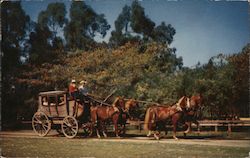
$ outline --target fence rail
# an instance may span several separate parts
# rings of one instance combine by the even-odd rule
[[[201,127],[214,127],[214,131],[217,132],[218,132],[218,127],[226,127],[228,133],[232,132],[232,128],[235,127],[250,127],[250,118],[243,119],[237,120],[202,120],[197,122],[199,122],[199,126],[197,130],[199,132],[201,131]],[[142,125],[143,127],[144,121],[136,121],[128,120],[127,123],[130,126],[136,126],[140,131],[143,130]],[[31,124],[31,121],[22,121],[23,124]],[[197,126],[193,123],[192,122],[192,127],[196,127]],[[170,125],[169,127],[171,127]]]
[[[250,127],[250,119],[244,119],[242,120],[204,120],[198,121],[199,123],[198,132],[202,131],[201,130],[201,127],[214,127],[214,131],[217,132],[218,132],[218,127],[226,127],[228,133],[232,132],[232,127]],[[144,123],[144,121],[128,121],[128,124],[133,126],[137,126],[138,128],[138,129],[142,130],[142,126]],[[192,127],[196,127],[197,126],[193,123],[192,122]]]

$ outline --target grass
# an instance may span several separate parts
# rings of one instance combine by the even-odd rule
[[[128,142],[116,141],[107,141],[92,139],[75,139],[59,138],[61,139],[50,138],[45,138],[1,138],[1,155],[5,157],[101,157],[99,158],[106,157],[151,157],[149,158],[156,157],[158,158],[163,157],[180,157],[178,158],[187,157],[247,157],[250,150],[249,147],[232,147],[220,146],[194,145],[176,144],[172,144],[158,143],[150,141],[146,142]]]

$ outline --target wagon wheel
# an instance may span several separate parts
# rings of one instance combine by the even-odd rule
[[[83,131],[84,136],[89,137],[92,135],[93,131],[92,124],[90,123],[86,123],[82,125]]]
[[[36,133],[40,136],[42,136],[42,137],[47,135],[51,128],[51,123],[49,119],[45,113],[41,112],[36,112],[32,118],[32,125],[33,129],[35,132]]]
[[[73,138],[77,135],[79,127],[78,128],[78,123],[76,119],[75,118],[71,116],[68,116],[64,118],[61,126],[62,131],[64,135],[68,138]]]

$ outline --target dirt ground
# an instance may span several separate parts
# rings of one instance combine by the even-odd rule
[[[161,138],[160,140],[155,140],[154,137],[148,137],[140,135],[139,136],[135,136],[133,135],[119,138],[113,137],[99,139],[95,137],[88,138],[82,137],[79,134],[75,139],[85,139],[93,141],[97,141],[114,142],[130,142],[135,143],[133,142],[147,143],[151,144],[154,143],[171,144],[202,145],[222,146],[235,147],[249,147],[250,149],[250,138],[248,137],[244,137],[244,139],[237,139],[234,137],[225,138],[215,137],[217,135],[203,136],[186,136],[188,137],[179,136],[179,140],[175,140],[170,136]],[[59,135],[56,131],[52,130],[46,137],[40,137],[35,134],[32,130],[21,130],[19,131],[0,131],[0,138],[26,138],[47,139],[61,139],[65,136]]]

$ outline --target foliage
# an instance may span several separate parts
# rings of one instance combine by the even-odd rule
[[[30,21],[29,16],[27,16],[21,6],[20,2],[5,1],[1,3],[1,26],[2,36],[1,47],[2,51],[1,58],[1,71],[2,75],[1,86],[1,97],[2,113],[1,118],[2,116],[3,123],[15,121],[17,114],[16,108],[18,108],[18,103],[22,103],[22,99],[16,97],[15,87],[12,85],[15,81],[15,77],[19,72],[18,70],[22,64],[21,57],[23,57],[23,44],[27,36],[27,32],[28,26]]]
[[[248,105],[249,101],[248,93],[248,79],[249,73],[248,69],[249,63],[249,50],[250,46],[249,44],[239,53],[228,56],[221,54],[211,58],[210,59],[207,64],[202,65],[198,65],[193,69],[188,68],[184,69],[184,75],[182,78],[182,83],[179,90],[180,95],[186,95],[190,96],[196,93],[200,93],[203,95],[205,108],[204,116],[206,117],[219,118],[239,116],[249,116],[249,109]]]
[[[166,25],[163,21],[160,25],[155,28],[154,27],[153,35],[152,35],[154,40],[158,42],[164,43],[168,43],[168,44],[172,43],[173,39],[173,35],[174,36],[176,32],[174,28],[173,28],[171,24]]]
[[[148,17],[145,14],[144,9],[140,4],[138,1],[133,1],[130,7],[126,5],[124,6],[122,11],[117,18],[115,22],[115,28],[116,29],[111,32],[111,36],[109,41],[112,46],[119,46],[123,45],[127,42],[129,41],[131,42],[135,41],[152,42],[152,41],[164,44],[171,44],[173,40],[173,36],[174,36],[176,32],[174,28],[170,24],[166,25],[163,21],[159,26],[155,27],[155,23]]]
[[[27,27],[29,23],[30,19],[25,13],[21,6],[20,2],[17,2],[5,1],[1,3],[1,25],[2,37],[1,46],[3,54],[2,63],[3,61],[3,73],[7,72],[21,64],[20,58],[22,55],[22,46],[21,46],[26,36]]]
[[[58,29],[63,28],[64,25],[66,24],[67,20],[65,17],[66,15],[66,11],[64,3],[60,3],[56,2],[57,3],[50,3],[48,6],[46,11],[41,11],[38,17],[38,24],[40,24],[40,26],[44,28],[44,27],[48,27],[50,31],[52,31],[54,35],[55,38],[57,33]]]
[[[110,28],[110,26],[105,18],[104,14],[98,14],[89,6],[83,1],[73,1],[71,5],[70,12],[70,21],[67,25],[64,31],[64,33],[68,48],[72,49],[73,50],[80,49],[87,50],[93,48],[95,43],[94,38],[95,36],[100,35],[103,37],[107,34],[106,33]]]
[[[153,29],[155,25],[155,23],[145,15],[144,8],[140,5],[138,1],[133,1],[132,5],[131,6],[131,27],[134,31],[136,33],[141,33],[143,34],[145,38],[150,37]]]

